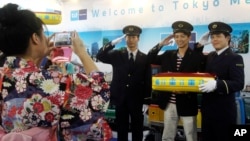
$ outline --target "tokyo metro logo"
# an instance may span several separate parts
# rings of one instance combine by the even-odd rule
[[[70,14],[70,18],[72,18],[69,20],[74,21],[83,20],[87,20],[87,9],[82,9],[78,10],[72,10]]]

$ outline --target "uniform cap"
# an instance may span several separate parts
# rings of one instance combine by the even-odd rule
[[[174,33],[179,32],[186,32],[184,33],[188,32],[191,32],[193,30],[193,26],[189,23],[184,21],[177,21],[172,24],[173,31]]]
[[[209,28],[210,33],[216,32],[231,33],[232,31],[232,30],[231,26],[225,23],[221,22],[213,22],[208,25],[208,30]]]
[[[142,30],[140,27],[133,25],[129,25],[123,28],[123,33],[129,36],[136,36],[141,34]]]

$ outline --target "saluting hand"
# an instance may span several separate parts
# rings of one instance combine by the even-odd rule
[[[210,34],[211,33],[208,32],[204,33],[201,37],[201,38],[199,42],[200,45],[203,46],[210,44],[209,40],[209,36]]]
[[[174,38],[173,40],[174,35],[172,34],[171,34],[168,36],[159,43],[159,47],[164,47],[162,46],[168,45],[174,42]]]
[[[121,42],[122,40],[126,35],[124,33],[124,35],[115,39],[111,41],[111,45],[113,46]]]

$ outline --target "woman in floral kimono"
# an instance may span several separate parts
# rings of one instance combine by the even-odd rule
[[[73,74],[69,74],[65,71],[61,71],[52,67],[48,69],[43,69],[39,67],[43,58],[48,55],[49,51],[53,48],[44,34],[43,23],[32,11],[21,9],[15,4],[8,4],[0,9],[0,49],[6,57],[3,65],[0,69],[0,93],[1,107],[0,111],[1,115],[0,141],[37,141],[76,140],[109,140],[111,137],[111,132],[109,127],[103,118],[108,105],[110,92],[109,91],[109,86],[104,79],[103,73],[99,71],[87,52],[83,43],[75,31],[72,40],[72,49],[80,59],[84,67],[85,73],[77,72]]]

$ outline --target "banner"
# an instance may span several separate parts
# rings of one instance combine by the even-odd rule
[[[250,6],[250,0],[182,0],[86,0],[84,1],[79,1],[77,4],[72,2],[64,3],[64,7],[65,15],[64,23],[66,24],[70,22],[73,25],[70,28],[74,27],[74,29],[87,31],[88,30],[93,30],[104,29],[106,30],[119,29],[124,26],[130,24],[136,24],[144,28],[161,27],[169,26],[175,21],[179,20],[183,20],[188,21],[194,25],[202,25],[207,24],[213,21],[220,20],[229,23],[245,23],[249,22],[250,16],[249,12]]]

